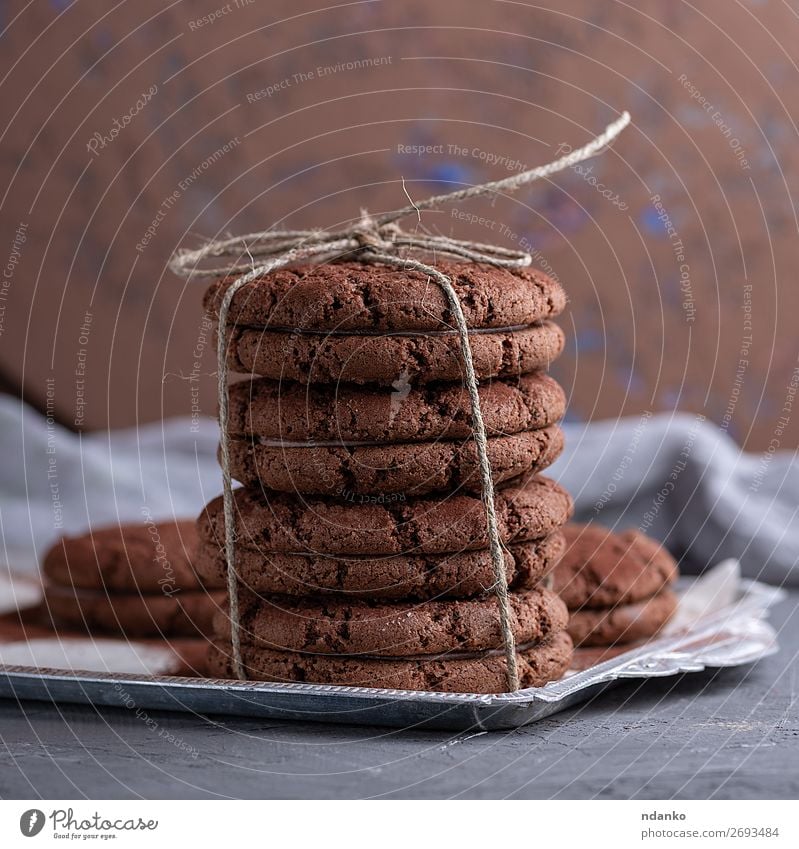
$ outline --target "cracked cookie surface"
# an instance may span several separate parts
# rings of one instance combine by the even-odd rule
[[[336,384],[343,381],[358,384],[394,385],[423,384],[438,381],[464,381],[465,373],[459,337],[453,333],[442,335],[327,335],[323,333],[289,332],[237,328],[232,332],[228,350],[228,364],[233,371],[308,384]],[[548,368],[564,349],[565,337],[560,327],[549,320],[537,324],[492,332],[470,334],[470,345],[475,373],[479,380],[513,376]]]
[[[324,599],[292,599],[278,596],[262,598],[243,590],[239,597],[242,641],[266,648],[318,654],[409,656],[436,654],[454,650],[472,652],[502,647],[503,642],[499,621],[498,601],[493,595],[471,600],[435,600],[416,603],[399,601],[393,603],[328,597]],[[567,626],[569,611],[557,595],[543,588],[536,588],[509,595],[511,626],[518,645],[540,643]],[[230,619],[223,609],[215,614],[214,625],[217,635],[224,636],[230,632]]]
[[[230,321],[241,325],[338,330],[439,330],[453,326],[451,311],[446,297],[439,285],[420,272],[386,265],[341,262],[296,266],[271,272],[247,284],[234,296],[229,314]],[[560,284],[536,268],[505,269],[482,263],[439,261],[435,267],[451,278],[469,326],[479,328],[525,324],[559,314],[565,307],[565,295]],[[204,302],[205,310],[216,316],[225,292],[234,278],[226,278],[213,283],[206,292]]]
[[[483,594],[494,584],[493,566],[487,549],[440,555],[392,555],[384,557],[341,557],[262,552],[238,546],[236,552],[236,570],[241,585],[259,593],[304,596],[331,593],[363,598],[421,600],[439,597],[470,597]],[[523,590],[532,587],[553,570],[565,547],[562,534],[556,531],[543,539],[509,545],[505,552],[506,575],[510,589]],[[208,586],[225,586],[226,565],[222,551],[210,545],[201,547],[195,566]]]
[[[128,592],[158,593],[167,585],[172,589],[187,590],[198,589],[201,585],[192,565],[197,539],[196,526],[192,520],[143,525],[126,524],[95,529],[85,534],[63,538],[53,545],[44,557],[42,568],[43,573],[50,582],[67,587]]]
[[[423,657],[395,660],[356,658],[283,652],[246,645],[242,647],[243,660],[248,678],[261,681],[319,683],[390,689],[468,693],[501,693],[507,691],[507,664],[501,652],[482,657],[464,658],[455,657],[427,659]],[[517,663],[521,688],[537,687],[558,679],[568,670],[573,654],[572,640],[563,630],[546,642],[517,652]],[[208,675],[229,680],[233,676],[229,645],[222,644],[210,646],[208,658]]]
[[[230,469],[233,478],[246,486],[261,485],[280,492],[329,495],[375,495],[394,493],[414,496],[437,492],[480,491],[481,483],[476,446],[472,438],[456,442],[442,440],[426,443],[409,443],[374,446],[318,446],[312,447],[264,445],[253,439],[234,439],[229,442]],[[558,458],[563,448],[563,435],[558,426],[503,436],[490,437],[486,443],[494,483],[498,484],[543,470]]]
[[[488,547],[484,505],[479,497],[465,494],[402,499],[397,496],[367,497],[355,504],[334,498],[259,491],[253,487],[234,492],[235,534],[241,545],[266,551],[335,554],[400,554],[454,552]],[[553,532],[570,518],[573,507],[571,498],[563,488],[545,476],[537,475],[517,485],[513,484],[495,492],[495,502],[500,534],[504,542],[539,539]],[[201,541],[219,548],[224,536],[222,500],[221,495],[207,505],[197,520]]]
[[[568,630],[576,645],[593,647],[629,643],[653,637],[662,629],[676,612],[678,601],[676,594],[670,590],[665,589],[642,601],[605,608],[585,608],[571,612]]]
[[[618,604],[626,604],[646,599],[675,581],[678,575],[678,566],[671,554],[656,541],[635,530],[629,530],[616,533],[597,523],[587,525],[571,523],[564,528],[567,547],[554,574],[554,587],[570,609],[589,608],[603,608]]]
[[[422,442],[438,439],[468,438],[473,434],[471,404],[466,387],[460,384],[426,384],[418,387],[410,383],[398,389],[377,388],[347,384],[329,385],[322,384],[306,385],[261,378],[234,384],[229,389],[229,432],[233,435],[248,435],[293,441]],[[542,372],[534,372],[513,378],[497,379],[479,386],[478,391],[483,418],[488,435],[507,435],[554,425],[563,417],[566,405],[565,393],[555,380]]]
[[[122,594],[107,594],[101,591],[80,590],[46,585],[44,589],[46,612],[56,626],[67,626],[111,634],[119,634],[129,637],[162,636],[200,637],[211,633],[214,614],[225,601],[226,593],[219,591],[182,591],[170,596],[163,594],[140,595],[136,593]]]

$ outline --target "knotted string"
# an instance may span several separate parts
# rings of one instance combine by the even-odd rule
[[[235,294],[247,284],[275,270],[301,261],[322,262],[349,254],[355,261],[390,265],[425,274],[440,286],[446,297],[457,328],[471,406],[473,432],[479,463],[481,491],[494,578],[493,591],[497,598],[507,670],[508,691],[519,690],[516,649],[503,549],[495,508],[493,481],[487,448],[487,437],[479,401],[478,388],[469,338],[469,331],[459,298],[450,278],[433,266],[400,254],[401,250],[435,256],[443,255],[510,268],[528,267],[532,261],[531,254],[488,244],[454,239],[447,236],[403,231],[396,222],[414,213],[420,223],[420,211],[497,192],[511,192],[534,181],[562,171],[603,151],[631,121],[627,111],[586,145],[554,161],[503,179],[416,201],[400,209],[373,216],[364,213],[356,225],[343,230],[272,230],[208,242],[199,249],[178,251],[169,263],[172,271],[184,277],[217,277],[241,274],[227,287],[219,307],[217,349],[219,422],[221,433],[220,457],[223,477],[224,546],[230,611],[233,670],[239,680],[247,680],[241,650],[240,615],[235,554],[236,537],[233,486],[230,468],[228,423],[229,415],[228,376],[228,316]],[[234,261],[221,267],[204,267],[199,264],[216,257],[236,257]],[[239,262],[243,254],[250,262]]]

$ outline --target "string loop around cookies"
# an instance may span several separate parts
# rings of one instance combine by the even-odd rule
[[[270,230],[208,242],[196,250],[179,250],[170,261],[171,271],[186,278],[238,276],[227,288],[219,306],[217,344],[217,383],[220,435],[220,458],[223,480],[224,545],[230,614],[233,670],[238,679],[247,680],[242,654],[236,556],[236,523],[232,477],[230,469],[228,367],[228,315],[235,295],[241,288],[264,275],[297,262],[321,262],[346,256],[359,262],[391,265],[424,274],[443,289],[456,325],[471,407],[472,427],[479,463],[481,492],[494,579],[506,663],[508,691],[519,690],[516,648],[503,548],[494,504],[494,486],[488,454],[487,436],[481,409],[467,323],[459,298],[450,278],[437,268],[407,254],[454,257],[509,268],[528,267],[532,262],[531,254],[495,245],[454,239],[448,236],[403,230],[397,222],[413,214],[419,221],[423,210],[498,192],[511,192],[534,181],[548,177],[602,152],[631,121],[627,111],[587,144],[551,162],[506,178],[413,202],[403,208],[373,216],[364,213],[351,228],[336,230]],[[208,261],[231,256],[229,264],[208,266]]]

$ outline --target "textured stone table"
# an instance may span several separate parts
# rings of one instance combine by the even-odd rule
[[[450,797],[581,798],[797,798],[799,794],[799,707],[798,703],[799,592],[795,592],[772,611],[771,620],[780,633],[781,652],[752,667],[620,685],[592,702],[514,732],[476,734],[426,731],[409,731],[154,713],[146,721],[129,710],[0,701],[0,798],[161,798],[235,797],[256,798]]]

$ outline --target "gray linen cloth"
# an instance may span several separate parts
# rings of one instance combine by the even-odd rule
[[[724,432],[700,416],[659,414],[583,425],[565,424],[567,450],[547,474],[558,479],[575,497],[578,519],[601,522],[617,529],[636,527],[664,541],[688,572],[699,571],[727,557],[740,557],[744,575],[779,584],[799,585],[799,458],[796,452],[767,451],[760,454],[744,454]],[[37,558],[63,533],[79,533],[92,526],[123,521],[196,516],[204,504],[221,492],[221,476],[216,460],[218,430],[214,420],[181,418],[131,429],[76,435],[53,423],[16,399],[0,396],[0,423],[7,447],[0,469],[0,556],[12,571],[36,574]]]

